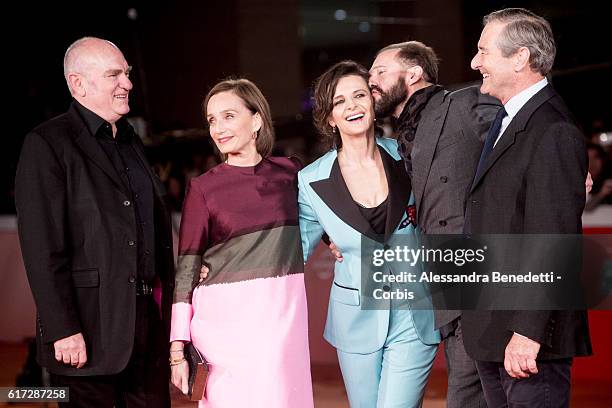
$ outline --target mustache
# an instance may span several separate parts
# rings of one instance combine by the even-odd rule
[[[376,91],[382,95],[384,94],[383,90],[381,88],[376,85],[371,85],[370,88],[371,92]]]

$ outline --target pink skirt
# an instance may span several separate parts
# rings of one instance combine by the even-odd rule
[[[194,313],[190,327],[192,342],[202,353],[209,363],[210,371],[205,397],[198,407],[221,408],[263,407],[268,408],[313,408],[313,400],[308,341],[307,307],[303,273],[284,276],[197,287],[193,293],[192,304]]]

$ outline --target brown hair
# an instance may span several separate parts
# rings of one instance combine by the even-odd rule
[[[434,50],[430,47],[419,41],[408,41],[387,46],[378,51],[377,55],[385,51],[398,49],[399,51],[396,57],[399,61],[405,65],[410,66],[418,65],[423,69],[424,77],[426,81],[434,84],[438,82],[438,66],[439,60]]]
[[[216,84],[207,94],[202,104],[202,111],[205,121],[207,114],[207,106],[211,97],[222,92],[232,92],[242,100],[247,108],[254,114],[258,112],[262,120],[262,125],[257,135],[256,146],[257,152],[263,157],[268,157],[271,153],[273,148],[275,135],[272,118],[269,105],[265,97],[256,85],[248,79],[240,78],[238,79],[226,79]],[[226,159],[225,155],[221,154],[223,160]]]
[[[337,85],[341,78],[354,75],[363,78],[367,85],[369,78],[369,72],[365,67],[354,61],[346,60],[336,64],[331,67],[315,80],[314,87],[314,95],[313,120],[316,128],[330,148],[339,148],[343,145],[338,131],[334,132],[332,128],[329,124],[329,117],[333,109],[333,99]]]

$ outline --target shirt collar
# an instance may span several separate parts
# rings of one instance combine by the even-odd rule
[[[78,102],[79,101],[74,100],[73,101],[77,110],[84,121],[91,135],[95,136],[98,131],[103,125],[108,123],[103,119],[92,111],[88,109]]]
[[[523,106],[536,94],[548,84],[547,78],[543,78],[543,79],[532,85],[511,98],[508,101],[504,106],[505,109],[510,120],[514,117]]]
[[[89,131],[92,136],[101,136],[105,134],[112,140],[112,133],[110,124],[95,113],[85,107],[77,101],[73,100],[77,110],[84,121]],[[117,141],[124,140],[129,142],[132,132],[129,131],[131,127],[126,119],[123,117],[116,122],[117,130]]]

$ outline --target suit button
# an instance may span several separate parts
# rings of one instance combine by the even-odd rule
[[[385,285],[384,284],[383,289],[385,292],[389,292],[390,291],[390,287],[389,285]]]
[[[123,203],[123,204],[125,207],[129,207],[131,204],[132,203],[128,200],[125,200]]]
[[[442,176],[441,175],[440,180],[442,183],[446,183],[448,179],[446,176]]]
[[[128,243],[129,246],[133,246],[137,243],[133,240],[129,240]]]
[[[136,280],[134,276],[130,276],[128,280],[130,283],[134,283]]]
[[[441,220],[440,222],[439,220],[439,225],[444,227],[445,225],[446,227],[447,223],[445,220]]]
[[[470,203],[474,204],[477,204],[478,202],[478,201],[474,199],[470,201],[472,202]]]

